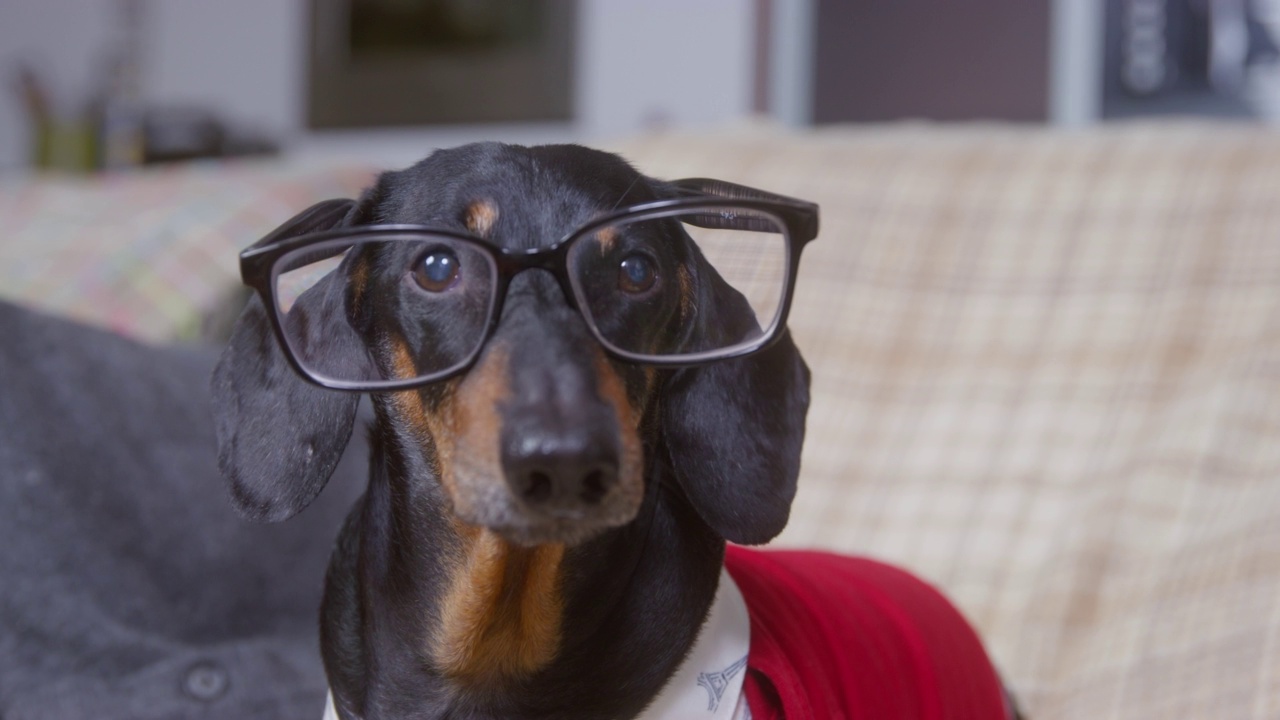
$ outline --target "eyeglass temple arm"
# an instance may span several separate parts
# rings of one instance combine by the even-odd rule
[[[284,240],[310,233],[334,228],[346,215],[355,203],[353,199],[331,199],[316,204],[299,213],[242,251],[242,255],[273,245]]]
[[[355,204],[355,200],[343,198],[323,201],[314,205],[299,213],[248,247],[240,253],[241,276],[245,279],[259,275],[259,256],[278,243],[313,232],[332,229],[343,219]],[[338,254],[341,250],[326,254],[321,250],[317,255],[303,258],[295,258],[294,267],[303,263],[298,261],[316,262]]]
[[[818,233],[818,204],[725,181],[707,178],[686,178],[669,183],[683,194],[698,194],[734,200],[759,200],[782,204],[790,208],[785,217],[796,225],[795,229],[804,241],[813,239]],[[744,216],[731,216],[702,214],[686,218],[685,222],[702,227],[764,231],[774,230],[772,224],[766,220]]]

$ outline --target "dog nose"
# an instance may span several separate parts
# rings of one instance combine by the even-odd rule
[[[529,506],[544,510],[565,510],[582,509],[599,504],[618,479],[618,452],[609,441],[588,429],[578,431],[529,434],[516,434],[503,443],[502,454],[503,469],[512,491]]]

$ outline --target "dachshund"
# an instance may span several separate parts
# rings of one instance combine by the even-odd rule
[[[220,463],[234,506],[250,519],[277,521],[301,512],[322,490],[353,431],[361,392],[372,397],[368,485],[339,534],[326,577],[320,618],[322,655],[331,691],[331,713],[342,718],[633,718],[652,711],[688,659],[713,633],[707,626],[722,604],[746,627],[738,594],[767,595],[787,578],[742,577],[748,552],[737,546],[764,544],[784,529],[796,488],[811,376],[784,324],[801,247],[818,234],[816,205],[714,180],[662,182],[642,175],[618,156],[574,145],[526,147],[487,143],[439,151],[406,170],[383,173],[357,200],[331,200],[304,212],[242,254],[242,275],[258,291],[241,316],[211,381]],[[685,231],[694,227],[770,232],[782,238],[773,319],[761,317]],[[724,712],[720,692],[736,686],[739,718],[785,691],[777,677],[745,658],[719,672],[694,673],[708,711]],[[291,300],[279,298],[290,270],[326,258],[334,268]],[[750,606],[750,655],[764,637],[786,630],[761,624]],[[723,578],[727,562],[742,591]]]

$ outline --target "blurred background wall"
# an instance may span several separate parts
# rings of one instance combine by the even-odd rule
[[[644,127],[716,123],[747,114],[751,102],[752,3],[736,0],[609,0],[581,3],[577,8],[571,120],[495,130],[498,135],[618,135]],[[305,143],[307,134],[308,49],[312,3],[304,0],[156,0],[146,4],[142,25],[142,97],[152,106],[188,106],[216,109],[220,116],[287,141]],[[27,116],[14,77],[19,61],[39,71],[56,110],[67,114],[88,103],[100,85],[105,53],[121,34],[120,3],[104,0],[0,0],[0,71],[7,81],[0,99],[0,167],[12,168],[27,163]]]
[[[912,0],[392,0],[0,0],[0,172],[32,165],[118,165],[220,152],[360,153],[374,161],[436,137],[443,143],[482,137],[527,141],[615,137],[646,130],[716,126],[760,114],[793,124],[907,119],[1020,121],[1075,125],[1146,114],[1205,114],[1268,119],[1280,115],[1273,32],[1280,27],[1277,0],[968,0],[961,5]],[[402,100],[408,117],[438,119],[395,121]],[[148,132],[146,152],[138,146],[143,121]]]

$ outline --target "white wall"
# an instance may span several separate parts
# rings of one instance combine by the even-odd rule
[[[148,5],[153,28],[148,34],[154,61],[148,68],[147,95],[163,103],[190,103],[215,108],[228,117],[280,132],[301,128],[304,124],[306,75],[307,10],[305,0],[152,0]]]
[[[111,6],[104,2],[77,0],[0,0],[0,169],[24,163],[27,157],[26,135],[27,121],[15,89],[16,62],[20,59],[32,65],[44,76],[57,82],[50,82],[54,105],[65,111],[71,110],[72,100],[86,98],[92,85],[93,70],[101,55],[103,40],[111,26]]]
[[[576,70],[575,121],[562,131],[586,139],[623,135],[654,126],[681,127],[715,125],[746,115],[751,105],[752,1],[740,0],[579,0],[578,60]],[[145,98],[156,104],[194,104],[216,109],[227,118],[259,127],[306,146],[305,116],[307,0],[150,0],[147,10]],[[33,62],[61,98],[87,98],[93,86],[93,68],[113,35],[115,3],[111,0],[0,0],[0,168],[13,168],[26,162],[26,123],[11,82],[14,64],[19,58]]]
[[[579,48],[577,113],[582,130],[592,135],[620,134],[654,126],[710,125],[745,115],[751,108],[753,39],[752,1],[744,0],[586,0],[579,4]]]

